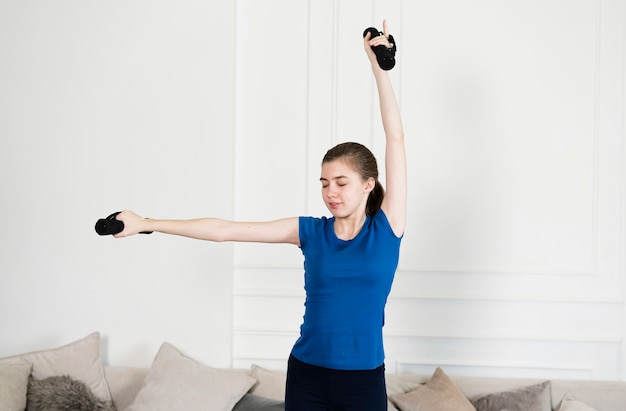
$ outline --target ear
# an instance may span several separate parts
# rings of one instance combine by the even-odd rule
[[[376,180],[373,178],[371,177],[366,180],[365,192],[369,194],[374,189],[376,184]]]

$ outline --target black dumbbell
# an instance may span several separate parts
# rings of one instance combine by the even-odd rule
[[[392,44],[392,48],[388,48],[383,45],[376,46],[372,48],[376,56],[376,58],[380,68],[384,70],[391,70],[395,65],[395,54],[397,50],[396,42],[392,35],[388,35],[388,41]],[[368,32],[371,34],[370,39],[385,34],[372,27],[368,27],[363,34],[365,38]]]

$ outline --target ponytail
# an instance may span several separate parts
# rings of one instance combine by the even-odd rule
[[[370,193],[367,200],[366,209],[366,214],[372,218],[380,210],[385,193],[384,189],[381,183],[376,178],[374,189]]]

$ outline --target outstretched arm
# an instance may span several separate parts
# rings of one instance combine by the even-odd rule
[[[386,180],[386,193],[381,207],[385,213],[395,234],[399,236],[404,233],[406,221],[407,176],[406,165],[406,158],[404,142],[404,133],[399,109],[388,73],[379,67],[372,47],[380,45],[391,46],[388,40],[389,35],[386,21],[383,21],[383,36],[377,36],[371,40],[369,32],[364,39],[364,47],[369,59],[376,82],[383,126],[386,137],[385,162]]]
[[[299,221],[297,217],[283,219],[265,222],[237,222],[214,218],[205,218],[186,220],[170,220],[144,219],[128,209],[117,215],[117,219],[124,222],[124,230],[113,237],[124,237],[136,234],[143,231],[151,231],[203,240],[219,242],[227,241],[246,242],[283,243],[299,245]]]

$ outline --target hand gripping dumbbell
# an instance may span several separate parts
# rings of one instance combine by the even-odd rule
[[[116,216],[121,213],[119,211],[110,215],[106,218],[98,220],[95,226],[95,229],[98,234],[102,236],[105,235],[112,235],[117,234],[123,231],[124,227],[124,223],[116,218]],[[145,231],[139,233],[143,234],[151,234],[153,231]]]
[[[396,42],[392,35],[388,35],[388,41],[392,44],[392,48],[388,48],[383,45],[379,45],[372,48],[376,56],[377,61],[380,68],[384,70],[391,70],[395,65],[395,54],[397,50]],[[369,27],[363,32],[363,37],[366,37],[367,33],[371,33],[370,40],[380,35],[385,35],[373,27]]]

